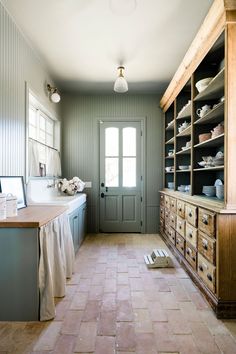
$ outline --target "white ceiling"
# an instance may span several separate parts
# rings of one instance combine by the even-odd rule
[[[117,66],[122,63],[125,67],[125,75],[129,84],[129,92],[163,92],[176,70],[199,28],[211,5],[214,0],[93,0],[2,0],[2,2],[14,19],[18,26],[29,40],[49,69],[53,77],[61,89],[91,92],[111,92],[113,84],[117,74]],[[131,7],[136,1],[136,8]],[[123,9],[123,13],[119,9]]]

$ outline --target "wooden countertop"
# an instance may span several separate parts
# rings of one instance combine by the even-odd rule
[[[18,215],[15,217],[10,217],[4,220],[0,220],[0,228],[37,228],[46,224],[50,221],[58,216],[67,210],[67,207],[63,206],[28,206],[28,207],[18,210]]]

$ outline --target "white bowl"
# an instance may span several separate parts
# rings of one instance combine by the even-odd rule
[[[198,81],[195,85],[199,93],[203,91],[208,86],[210,82],[213,78],[214,77],[207,77],[209,78],[205,78]]]
[[[191,167],[188,165],[180,165],[179,168],[181,170],[187,170]]]
[[[172,166],[167,166],[169,167],[165,167],[166,172],[171,172],[173,168]]]

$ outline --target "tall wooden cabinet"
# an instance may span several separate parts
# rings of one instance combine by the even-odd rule
[[[215,0],[198,33],[161,100],[160,104],[164,112],[165,119],[164,130],[164,188],[160,194],[160,231],[166,242],[172,249],[211,303],[218,317],[236,318],[236,163],[236,1],[225,0]],[[209,82],[200,93],[197,88],[199,81],[208,78]],[[214,188],[222,182],[223,186]]]

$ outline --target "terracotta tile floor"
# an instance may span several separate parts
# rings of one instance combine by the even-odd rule
[[[189,354],[202,353],[206,354],[217,353],[236,354],[236,320],[224,321],[217,320],[212,311],[186,273],[174,258],[175,268],[148,270],[143,262],[143,254],[151,252],[153,248],[166,248],[163,242],[158,235],[120,234],[88,235],[76,258],[75,274],[67,286],[67,294],[65,298],[56,300],[57,304],[56,309],[57,314],[55,319],[46,323],[34,322],[23,323],[15,322],[0,323],[0,354],[6,353],[63,354],[77,353],[112,354],[123,354],[134,353],[139,354],[176,353]]]

